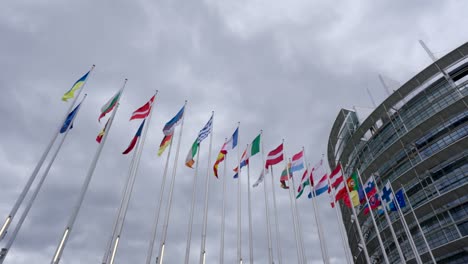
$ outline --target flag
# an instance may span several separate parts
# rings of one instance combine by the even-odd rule
[[[167,136],[168,135],[173,134],[173,131],[175,128],[181,121],[184,114],[185,104],[176,115],[170,120],[166,123],[163,129],[163,133]]]
[[[247,148],[246,148],[243,153],[241,157],[240,167],[241,169],[247,165],[249,161],[247,155]],[[233,169],[235,173],[236,174],[232,177],[234,178],[238,178],[239,170],[239,166],[237,166],[237,167]]]
[[[265,173],[265,169],[262,169],[261,173],[260,174],[258,179],[257,180],[257,181],[251,186],[255,188],[256,187],[262,182],[263,182],[264,178],[265,175],[268,174],[268,170],[267,169]]]
[[[163,152],[164,152],[168,145],[169,147],[170,143],[171,145],[173,134],[169,134],[171,135],[165,135],[160,144],[160,146],[158,152],[158,156],[161,156]]]
[[[381,204],[381,202],[377,193],[375,193],[375,194],[369,197],[369,203],[370,207],[372,210],[378,208]],[[368,204],[366,203],[363,210],[364,210],[364,214],[366,215],[368,214],[370,210]]]
[[[69,98],[70,99],[74,97],[74,92],[82,87],[88,76],[90,72],[89,70],[85,75],[84,75],[77,81],[75,83],[70,90],[69,90],[63,95],[62,100],[66,102]]]
[[[251,157],[260,152],[260,144],[261,134],[259,134],[253,141],[250,145],[243,153],[241,159],[240,166],[241,170],[244,166],[248,165],[249,159]],[[233,170],[237,173],[233,176],[233,178],[237,178],[238,176],[238,167],[237,167]]]
[[[291,173],[304,169],[304,167],[303,150],[298,153],[294,155],[293,156],[292,158]]]
[[[214,172],[214,174],[218,179],[218,170],[219,164],[225,159],[225,155],[229,152],[228,151],[233,149],[237,146],[238,138],[238,127],[237,127],[230,139],[225,142],[222,147],[219,153],[216,161],[213,168]]]
[[[390,182],[388,181],[382,189],[380,193],[380,195],[381,199],[385,201],[387,205],[387,210],[393,211],[397,211],[397,208],[394,202],[396,195],[396,199],[400,208],[402,208],[406,206],[406,204],[403,191],[402,189],[398,191],[393,195]]]
[[[187,155],[185,164],[187,165],[185,166],[192,168],[192,167],[195,162],[194,158],[197,153],[199,146],[199,145],[202,141],[208,137],[212,130],[213,114],[211,117],[204,127],[200,130],[198,135]]]
[[[332,186],[333,188],[337,188],[343,181],[343,175],[339,175],[341,176],[337,176],[339,177],[335,179],[336,180],[332,182]],[[331,176],[330,179],[331,181]]]
[[[369,199],[370,199],[370,197],[375,195],[377,192],[376,185],[375,187],[375,182],[373,177],[370,177],[366,182],[363,188],[359,189],[362,190],[358,193],[360,193],[360,202],[363,203],[365,202],[365,198],[364,193],[364,191]],[[365,189],[363,190],[361,189]]]
[[[286,185],[286,181],[288,181],[288,179],[292,177],[290,167],[291,169],[291,163],[288,163],[284,169],[281,174],[280,179],[281,188],[285,189],[289,189],[290,188]]]
[[[141,135],[142,130],[144,126],[145,121],[144,119],[131,142],[130,143],[128,147],[122,154],[127,154],[131,151],[132,151]]]
[[[395,197],[397,201],[400,208],[404,208],[406,205],[405,197],[402,189],[395,193]],[[388,206],[391,211],[397,211],[397,207],[396,207],[394,199]]]
[[[280,144],[278,147],[273,150],[269,152],[266,159],[265,167],[267,170],[269,166],[278,164],[279,162],[283,161],[284,158],[283,153],[283,144]]]
[[[69,113],[67,117],[60,130],[60,133],[65,133],[68,129],[68,128],[72,129],[73,125],[72,123],[81,104],[81,103],[77,105],[73,111]]]
[[[359,184],[358,176],[356,172],[354,172],[347,180],[348,187],[350,192],[354,190],[358,191],[360,187]]]
[[[100,119],[104,117],[107,113],[111,112],[114,107],[116,106],[121,94],[121,90],[120,90],[107,102],[106,103],[106,104],[102,106],[101,111],[101,113],[98,119],[99,123],[100,121]]]
[[[299,186],[297,191],[298,193],[296,197],[296,199],[300,198],[302,195],[306,186],[310,185],[313,180],[312,176],[312,172],[310,173],[310,177],[308,171],[309,170],[305,170],[302,177],[301,182],[301,183]],[[313,183],[312,184],[313,186]]]
[[[350,208],[351,208],[351,206],[355,207],[359,205],[360,205],[360,201],[358,192],[353,190],[354,191],[350,191],[349,196],[347,195],[345,195],[343,200],[346,206]],[[351,196],[351,200],[350,202],[350,198]]]
[[[323,193],[327,192],[329,188],[328,181],[328,176],[329,175],[325,174],[314,187],[315,195],[316,196],[318,196]],[[310,192],[309,197],[310,198],[312,198],[312,194]]]
[[[106,123],[102,130],[100,131],[96,138],[96,141],[99,143],[101,143],[102,139],[104,136],[106,132],[108,124],[109,124],[109,122],[110,118]]]
[[[138,119],[142,119],[146,118],[149,114],[151,110],[155,97],[155,95],[153,95],[148,102],[133,112],[131,117],[130,120]]]
[[[340,174],[341,177],[342,175],[341,164],[338,164],[335,169],[331,172],[329,177],[331,181],[332,180],[336,177],[334,176],[338,176]]]

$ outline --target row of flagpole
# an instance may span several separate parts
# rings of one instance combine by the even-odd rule
[[[283,152],[283,141],[280,151],[276,154],[281,154],[281,160],[271,160],[270,155],[265,162],[262,135],[262,131],[252,144],[247,144],[246,152],[242,155],[238,146],[237,169],[237,262],[243,263],[242,248],[242,186],[240,182],[242,167],[247,166],[247,184],[249,243],[249,262],[253,264],[254,258],[252,231],[250,168],[248,159],[261,151],[262,161],[265,165],[262,169],[262,180],[264,181],[265,209],[267,224],[269,263],[274,263],[270,217],[266,174],[271,173],[273,204],[273,213],[275,217],[276,243],[276,249],[279,263],[283,262],[281,238],[279,226],[273,166],[281,161],[285,164],[285,174],[289,187],[282,183],[282,187],[288,190],[294,236],[296,242],[297,258],[299,263],[307,263],[300,215],[297,206],[295,184],[290,167],[291,160],[286,158]],[[121,202],[116,215],[110,238],[104,253],[102,264],[110,264],[114,263],[134,185],[143,149],[153,110],[152,105],[157,91],[149,103],[149,111],[137,119],[144,119],[129,147],[123,154],[134,151],[125,183],[122,192]],[[180,124],[177,146],[169,186],[169,192],[167,200],[158,252],[156,259],[158,264],[163,264],[168,229],[172,205],[174,189],[185,115],[187,101],[177,115],[167,123],[163,130],[165,137],[161,145],[162,151],[167,145],[165,139],[169,137],[169,148],[163,174],[161,188],[150,239],[146,263],[151,263],[160,215],[162,207],[162,203],[172,146],[175,127]],[[119,102],[125,89],[127,80],[125,80],[121,88],[101,110],[100,120],[108,113],[112,113],[106,124],[96,140],[100,143],[89,168],[83,183],[78,197],[52,259],[51,264],[58,264],[69,239],[87,191],[119,106]],[[78,91],[71,105],[62,123],[61,128],[71,116],[60,144],[33,194],[31,199],[6,247],[0,255],[0,263],[2,263],[22,223],[65,139],[74,117],[78,112],[80,104],[75,108],[76,112],[71,111],[86,83],[88,76],[94,68],[94,65],[90,71],[77,82],[68,93]],[[223,200],[220,257],[220,263],[224,263],[224,241],[227,169],[226,163],[228,152],[238,145],[238,139],[239,123],[236,130],[231,138],[225,142],[220,152],[225,160],[223,178]],[[49,152],[61,129],[59,129],[38,163],[26,185],[19,197],[1,230],[2,238],[5,233]],[[202,241],[200,251],[200,263],[205,263],[206,255],[206,235],[210,174],[209,169],[205,181],[205,199],[203,220]],[[197,163],[193,180],[192,199],[188,226],[185,263],[189,262],[192,229],[198,167]],[[323,259],[325,263],[330,263],[325,240],[319,218],[315,211],[315,215]],[[312,181],[310,186],[313,200],[312,207],[316,210],[315,192]],[[209,152],[210,157],[212,145],[212,122],[209,126],[210,141]],[[198,163],[200,151],[198,138],[194,145],[197,149],[196,158]],[[208,168],[211,164],[208,157]]]

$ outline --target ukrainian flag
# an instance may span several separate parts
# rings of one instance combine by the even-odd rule
[[[66,102],[69,98],[70,99],[74,97],[74,92],[82,87],[87,78],[90,72],[89,70],[86,74],[77,81],[75,83],[70,90],[65,93],[62,98],[62,100]]]

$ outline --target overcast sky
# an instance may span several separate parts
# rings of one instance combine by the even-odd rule
[[[139,126],[139,121],[128,122],[131,112],[146,102],[155,90],[159,91],[115,263],[144,263],[165,160],[156,154],[164,125],[188,99],[164,263],[182,263],[185,252],[187,228],[194,171],[183,166],[183,161],[198,132],[215,110],[212,162],[216,156],[225,137],[229,137],[240,120],[240,145],[242,149],[263,129],[265,152],[270,151],[285,138],[285,152],[289,156],[305,147],[308,162],[315,164],[325,154],[328,134],[339,109],[355,107],[363,112],[371,110],[372,104],[366,91],[367,87],[378,104],[386,95],[376,76],[380,74],[403,83],[432,62],[416,41],[423,39],[439,57],[467,41],[468,31],[461,25],[467,25],[468,1],[456,1],[326,1],[297,0],[285,1],[244,0],[236,1],[206,0],[202,1],[120,1],[6,0],[0,9],[0,120],[2,125],[0,140],[0,219],[3,223],[69,105],[59,100],[64,92],[95,63],[96,67],[84,89],[88,96],[64,145],[7,258],[7,264],[49,263],[60,239],[97,146],[94,140],[102,125],[97,122],[100,108],[122,84],[124,77],[129,79],[122,101],[61,263],[100,263],[120,201],[121,193],[131,157],[121,155]],[[221,200],[221,180],[211,179],[207,244],[207,263],[217,263],[219,258]],[[288,196],[275,179],[283,258],[285,264],[297,262]],[[252,193],[255,263],[268,263],[263,188],[254,188]],[[227,163],[228,168],[225,261],[233,264],[236,254],[236,180],[231,179],[234,162],[231,157]],[[198,263],[203,205],[203,183],[207,172],[208,144],[208,139],[202,143],[191,249],[191,263]],[[333,263],[345,263],[334,211],[330,207],[326,196],[317,198],[328,249]],[[320,248],[310,200],[301,198],[298,202],[304,235],[308,263],[322,263]],[[247,174],[241,176],[243,192],[242,203],[243,260],[248,263],[247,188]],[[261,156],[251,158],[251,177],[255,179],[260,172]],[[283,164],[275,167],[275,177],[279,177]],[[161,225],[155,243],[159,245]],[[271,180],[266,182],[271,192]]]

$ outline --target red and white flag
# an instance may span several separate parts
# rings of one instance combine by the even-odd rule
[[[342,176],[341,164],[338,164],[336,167],[331,173],[329,177],[331,181],[333,181],[335,177],[340,175]]]
[[[150,100],[145,104],[133,112],[132,116],[131,116],[130,120],[138,119],[142,119],[146,118],[149,114],[155,98],[155,96],[156,95],[152,96]]]
[[[268,153],[265,165],[265,167],[267,170],[269,166],[278,164],[280,162],[284,160],[283,151],[283,144],[280,144],[279,146],[270,152]]]

